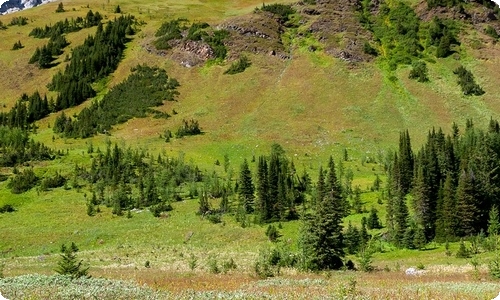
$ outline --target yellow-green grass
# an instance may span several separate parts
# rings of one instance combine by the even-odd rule
[[[228,18],[250,12],[263,3],[259,1],[129,1],[103,3],[65,0],[65,13],[55,14],[56,2],[0,18],[3,23],[8,23],[13,16],[27,16],[31,22],[23,27],[14,26],[0,32],[0,77],[1,103],[8,109],[22,92],[30,93],[38,89],[43,93],[53,74],[64,67],[64,62],[50,70],[40,70],[26,63],[37,46],[43,45],[47,41],[27,37],[34,27],[86,14],[88,7],[112,18],[114,7],[119,4],[123,11],[134,15],[147,23],[128,45],[117,71],[106,80],[109,85],[102,92],[125,79],[133,66],[144,63],[162,67],[182,84],[177,102],[167,102],[160,110],[170,112],[174,109],[179,113],[168,119],[134,119],[115,127],[109,136],[101,135],[85,140],[59,138],[51,129],[57,113],[37,122],[39,129],[34,138],[56,149],[68,150],[69,154],[53,162],[35,163],[35,172],[40,175],[57,171],[70,175],[75,164],[88,165],[91,157],[87,152],[89,143],[104,150],[106,141],[176,157],[183,153],[187,161],[225,176],[222,166],[215,166],[216,159],[223,163],[225,153],[229,157],[234,179],[244,158],[268,154],[272,143],[280,143],[294,162],[299,174],[306,168],[315,182],[318,166],[325,165],[330,154],[338,161],[344,148],[348,150],[351,161],[343,163],[354,172],[353,186],[359,185],[363,191],[362,198],[366,209],[377,208],[381,220],[385,223],[384,203],[378,204],[379,192],[368,192],[377,174],[383,174],[382,165],[361,163],[364,156],[374,158],[380,163],[387,151],[395,149],[400,130],[409,129],[414,146],[419,146],[425,141],[427,129],[442,126],[448,133],[453,121],[463,124],[466,118],[473,118],[478,126],[499,115],[498,45],[486,44],[483,49],[475,50],[463,45],[461,62],[452,57],[428,63],[431,82],[423,84],[407,79],[409,67],[390,73],[381,62],[351,65],[319,51],[312,53],[306,50],[309,44],[318,44],[314,37],[290,37],[292,60],[248,54],[253,65],[243,73],[234,76],[224,75],[228,62],[187,69],[164,57],[148,53],[143,46],[154,38],[154,32],[163,21],[178,17],[217,24]],[[223,289],[223,283],[230,282],[235,290],[252,280],[252,266],[259,249],[271,246],[264,236],[265,228],[256,225],[243,229],[229,216],[223,218],[225,225],[214,225],[196,215],[197,199],[172,204],[174,209],[167,218],[155,219],[150,212],[133,213],[133,218],[113,217],[109,209],[102,207],[103,212],[94,217],[87,217],[84,194],[90,195],[87,186],[80,191],[59,189],[39,193],[35,190],[19,195],[12,195],[3,181],[0,185],[0,205],[12,204],[19,210],[11,214],[0,214],[0,248],[6,276],[35,272],[52,274],[58,258],[57,253],[62,242],[75,241],[82,250],[81,257],[91,265],[91,273],[97,276],[135,280],[155,287],[178,291],[185,290],[190,282],[197,290]],[[388,265],[394,272],[371,275],[354,275],[366,295],[377,296],[369,284],[386,287],[385,298],[401,296],[417,282],[426,292],[422,298],[439,298],[444,295],[462,299],[478,297],[437,287],[432,289],[425,285],[427,279],[400,279],[403,268],[423,264],[430,270],[451,266],[443,282],[463,281],[464,286],[475,284],[466,260],[445,256],[444,245],[429,245],[429,251],[397,251],[384,243],[385,253],[374,255],[374,265],[381,269]],[[471,69],[487,94],[480,97],[463,97],[452,72],[460,63]],[[167,129],[175,131],[183,119],[198,119],[205,134],[166,142],[159,137]],[[209,277],[207,262],[212,255],[221,261],[232,257],[239,266],[237,275]],[[58,61],[96,29],[89,29],[67,35],[71,44]],[[283,223],[283,240],[291,240],[294,248],[300,223]],[[331,292],[348,279],[349,273],[334,273],[340,280],[332,279],[327,291]],[[192,273],[188,263],[191,253],[199,259],[200,266]],[[482,278],[491,254],[481,254]],[[364,213],[347,217],[345,224],[350,220],[358,226]],[[70,116],[91,104],[87,102],[78,107],[65,110]],[[25,48],[18,51],[9,50],[20,39]],[[476,60],[491,52],[495,57],[488,60]],[[150,260],[151,269],[143,267]],[[451,250],[456,251],[457,245],[453,243]]]

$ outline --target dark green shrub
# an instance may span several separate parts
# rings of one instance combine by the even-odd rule
[[[24,47],[19,40],[18,42],[17,42],[13,45],[12,50],[18,50],[24,48]]]
[[[156,205],[151,206],[150,209],[150,210],[155,217],[160,217],[161,213],[171,211],[173,210],[173,208],[170,203],[167,203],[163,202]]]
[[[462,66],[459,66],[454,72],[458,77],[458,84],[460,85],[464,95],[472,95],[479,96],[484,94],[485,93],[483,89],[475,82],[473,74],[468,70]]]
[[[9,24],[9,25],[14,26],[14,25],[23,26],[27,24],[28,18],[24,17],[14,17]]]
[[[495,29],[490,25],[488,25],[485,29],[485,34],[486,34],[491,37],[497,40],[500,38],[500,36]]]
[[[66,183],[67,179],[57,172],[54,176],[51,176],[43,178],[40,185],[41,190],[49,190],[47,189],[62,187]]]
[[[290,15],[296,13],[295,9],[293,9],[291,5],[281,4],[273,4],[267,5],[263,4],[261,8],[262,11],[266,11],[278,16],[281,22],[284,23],[288,21]]]
[[[409,74],[409,79],[414,79],[418,81],[419,82],[425,82],[429,81],[428,76],[428,71],[426,63],[422,61],[413,62],[412,69]]]
[[[15,194],[19,194],[27,191],[34,187],[37,183],[38,182],[38,178],[35,174],[32,168],[28,168],[13,177],[9,183],[8,186],[11,190],[11,192]]]
[[[267,237],[268,237],[271,242],[277,242],[281,236],[281,235],[278,230],[274,225],[270,224],[267,228],[265,233]]]
[[[15,212],[16,210],[13,206],[9,204],[6,204],[0,207],[0,213],[8,213]]]
[[[232,63],[228,70],[225,71],[224,74],[229,74],[231,75],[240,73],[244,71],[245,71],[245,69],[251,66],[251,63],[249,59],[245,56],[241,56],[236,62]]]
[[[181,138],[185,136],[196,135],[201,134],[201,129],[197,120],[192,119],[188,121],[184,119],[183,118],[182,124],[178,129],[176,133],[176,138]]]

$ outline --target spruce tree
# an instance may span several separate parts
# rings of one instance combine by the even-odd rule
[[[500,224],[499,211],[497,206],[493,205],[489,213],[488,226],[488,236],[495,236],[499,234],[500,232]]]
[[[455,192],[455,188],[453,184],[452,174],[447,174],[443,187],[441,204],[437,212],[438,218],[436,224],[436,240],[442,242],[451,240],[456,234],[457,228],[456,207]]]
[[[351,221],[349,221],[347,229],[344,235],[344,241],[347,253],[350,254],[354,254],[358,252],[360,248],[360,236],[359,231],[356,227],[352,225]]]
[[[458,225],[457,230],[457,234],[459,237],[463,237],[477,234],[480,229],[478,225],[481,222],[478,199],[477,195],[475,177],[473,172],[467,168],[468,169],[463,169],[459,181],[456,193],[456,198],[457,204],[456,208]]]
[[[252,213],[254,210],[254,204],[255,194],[254,196],[255,189],[253,184],[252,177],[246,158],[241,166],[240,172],[239,189],[238,189],[240,204],[244,209],[246,213]]]
[[[368,216],[367,223],[367,228],[370,229],[378,229],[382,228],[377,212],[378,212],[376,208],[375,210],[375,207],[372,207],[370,211],[369,218]]]
[[[344,213],[342,209],[343,200],[340,185],[334,174],[329,181],[331,188],[324,199],[319,200],[315,214],[311,219],[310,224],[307,226],[310,231],[307,238],[303,238],[303,248],[308,250],[309,260],[308,268],[315,270],[329,270],[340,269],[343,265],[344,250],[343,249],[344,244],[342,230],[342,218]],[[329,169],[335,174],[335,168],[333,164]]]
[[[88,271],[89,267],[84,267],[81,260],[79,262],[76,254],[79,250],[75,243],[73,241],[69,247],[62,243],[61,249],[60,260],[58,263],[58,267],[55,271],[62,275],[67,275],[74,279],[82,277],[88,277]]]

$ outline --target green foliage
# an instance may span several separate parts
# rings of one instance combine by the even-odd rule
[[[189,27],[188,32],[186,36],[186,40],[198,41],[202,40],[203,36],[207,34],[203,30],[209,27],[209,24],[204,22],[197,22],[199,23],[194,23]]]
[[[382,225],[380,221],[378,215],[378,211],[374,208],[376,207],[372,207],[370,211],[370,214],[367,220],[367,228],[370,229],[378,229],[382,228]]]
[[[53,176],[46,176],[41,180],[40,189],[44,191],[54,188],[56,188],[64,186],[67,181],[68,180],[64,177],[58,172]]]
[[[170,203],[161,202],[161,203],[151,206],[149,210],[150,210],[152,214],[156,217],[160,217],[163,212],[166,212],[174,210]]]
[[[169,41],[182,38],[181,32],[184,28],[183,23],[188,20],[182,19],[176,19],[168,22],[164,22],[156,32],[155,35],[158,39],[154,40],[154,44],[157,49],[170,49]]]
[[[46,25],[43,27],[35,27],[28,35],[37,38],[49,38],[55,36],[60,36],[60,35],[79,31],[83,28],[88,28],[99,25],[103,18],[99,12],[93,13],[92,10],[89,10],[85,18],[77,17],[76,19],[72,18],[70,20],[66,19],[63,21],[59,21],[54,24],[50,26]]]
[[[66,66],[64,72],[59,71],[48,85],[49,90],[55,91],[59,91],[55,105],[55,109],[59,110],[77,105],[89,98],[94,96],[95,92],[91,86],[92,83],[106,76],[115,70],[122,57],[126,42],[128,41],[127,34],[128,29],[135,21],[134,17],[130,16],[119,16],[121,17],[107,23],[105,28],[102,24],[99,24],[95,36],[90,36],[86,38],[83,44],[77,47],[73,48],[70,64]]]
[[[113,125],[123,122],[135,117],[145,117],[152,107],[161,105],[165,101],[173,101],[178,94],[176,89],[180,84],[174,79],[169,77],[164,69],[139,65],[132,69],[132,73],[128,78],[111,89],[104,97],[101,101],[92,103],[90,107],[84,108],[77,116],[75,122],[70,117],[66,117],[64,113],[57,118],[53,127],[54,133],[61,133],[69,137],[78,137],[85,138],[100,133],[104,133],[111,129]],[[187,125],[189,132],[194,132],[197,127],[191,123]]]
[[[89,277],[88,272],[89,267],[83,266],[82,261],[78,261],[76,253],[80,250],[73,241],[69,247],[62,243],[61,250],[60,259],[58,263],[58,266],[56,270],[57,273],[63,275],[67,275],[73,279],[76,279],[82,277]]]
[[[36,63],[40,69],[50,68],[55,65],[51,63],[55,60],[55,56],[59,56],[63,53],[62,49],[64,49],[69,43],[63,35],[52,35],[48,43],[41,48],[37,48],[32,56],[29,61],[30,65]]]
[[[4,204],[6,205],[0,206],[0,213],[8,213],[15,212],[16,210],[13,206],[9,204]],[[1,275],[0,277],[1,279]]]
[[[262,11],[270,12],[278,17],[281,23],[285,23],[289,20],[290,16],[296,12],[294,8],[293,9],[291,5],[283,4],[273,4],[267,5],[263,4],[261,8]]]
[[[422,61],[417,61],[412,64],[412,69],[409,74],[409,79],[414,79],[418,81],[419,82],[425,82],[429,81],[428,75],[428,71],[426,63]]]
[[[28,161],[35,161],[52,160],[56,156],[53,150],[47,147],[43,144],[39,142],[36,142],[28,137],[28,133],[18,128],[11,128],[4,126],[0,126],[0,166],[7,167],[12,167]]]
[[[278,241],[281,236],[281,235],[278,229],[272,224],[269,224],[267,228],[265,233],[269,240],[274,243],[274,242],[278,242]]]
[[[18,194],[23,193],[29,190],[35,186],[38,182],[39,179],[35,174],[32,168],[28,168],[26,169],[12,177],[8,185],[8,186],[13,194]]]
[[[479,96],[484,94],[485,93],[483,89],[475,82],[473,74],[468,70],[462,66],[461,66],[454,70],[454,75],[455,73],[458,77],[458,83],[461,87],[462,91],[465,95],[472,95]]]
[[[488,231],[488,236],[492,236],[492,237],[500,234],[500,218],[499,211],[497,205],[493,205],[489,212],[488,226],[487,233]]]
[[[253,183],[252,176],[247,160],[245,159],[240,169],[240,173],[238,194],[239,198],[240,204],[245,210],[246,213],[252,213],[254,210],[255,194],[255,188]]]
[[[118,4],[115,8],[114,13],[118,14],[122,13],[122,11],[119,5]]]
[[[496,40],[498,40],[500,37],[500,36],[496,30],[495,28],[494,28],[490,25],[489,25],[485,28],[484,33]]]
[[[377,50],[368,42],[365,42],[363,46],[363,51],[367,54],[374,56],[378,56],[379,54]]]
[[[226,74],[232,75],[244,72],[247,68],[251,66],[251,63],[249,59],[245,56],[241,56],[236,62],[232,63],[230,67],[223,73]]]
[[[461,240],[459,245],[459,249],[457,251],[455,255],[458,258],[469,258],[470,256],[470,254],[468,250],[465,245],[465,242],[462,240]]]
[[[188,120],[183,119],[182,121],[182,125],[178,128],[176,132],[176,136],[177,138],[181,138],[185,136],[189,136],[201,134],[202,132],[200,127],[198,121],[194,119]]]
[[[301,231],[301,241],[300,246],[302,254],[304,258],[303,267],[312,270],[331,270],[343,268],[342,258],[344,257],[344,241],[342,231],[342,218],[345,214],[344,201],[340,184],[337,178],[334,163],[332,158],[330,158],[328,180],[327,182],[328,190],[323,199],[319,199],[315,213],[311,218],[305,218],[303,228]]]
[[[26,17],[20,16],[16,16],[18,17],[13,17],[10,23],[8,24],[11,26],[17,25],[18,26],[23,26],[28,24],[28,18]]]
[[[373,26],[373,32],[376,38],[380,42],[390,66],[394,69],[400,64],[410,64],[414,57],[418,57],[420,52],[423,48],[419,41],[418,34],[420,26],[420,21],[414,10],[404,2],[397,2],[397,4],[391,6],[384,3],[380,5],[380,12],[375,19]]]
[[[371,250],[367,247],[363,247],[359,253],[358,258],[359,256],[359,269],[364,272],[370,272],[374,270],[372,258],[373,254]]]

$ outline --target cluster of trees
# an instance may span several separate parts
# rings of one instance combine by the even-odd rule
[[[409,74],[409,78],[417,80],[419,82],[425,82],[429,81],[428,75],[428,71],[426,63],[422,61],[415,61],[412,65],[412,69]]]
[[[43,27],[35,27],[28,35],[37,38],[49,38],[55,36],[60,36],[60,35],[78,31],[84,28],[88,28],[99,25],[103,18],[99,12],[93,13],[92,10],[89,10],[85,18],[79,17],[70,20],[66,19],[63,21],[59,21],[54,24],[50,26],[46,25]]]
[[[54,159],[56,155],[61,155],[57,153],[43,144],[30,139],[27,132],[19,128],[10,128],[6,126],[0,126],[0,167],[13,167],[29,161],[35,161],[50,160]]]
[[[454,72],[458,77],[458,83],[461,87],[462,91],[465,95],[472,95],[479,96],[484,94],[485,93],[483,89],[476,83],[474,77],[472,73],[464,67],[460,65]]]
[[[176,89],[180,84],[174,79],[169,77],[164,69],[153,67],[139,65],[132,69],[132,72],[126,80],[112,88],[103,98],[101,101],[92,103],[92,105],[84,109],[77,115],[75,120],[63,113],[56,119],[53,129],[55,133],[60,133],[68,137],[81,138],[86,138],[99,132],[102,133],[110,130],[113,125],[124,122],[131,118],[138,117],[145,117],[148,112],[150,107],[159,106],[165,101],[173,101],[178,93]]]
[[[195,185],[203,180],[203,174],[197,167],[185,163],[181,157],[177,159],[160,155],[156,159],[142,151],[121,148],[116,145],[112,146],[108,144],[106,151],[102,152],[98,149],[89,168],[75,167],[76,178],[72,184],[78,186],[82,179],[92,185],[92,196],[88,204],[88,211],[89,215],[99,210],[98,205],[105,205],[113,208],[113,213],[121,215],[128,210],[148,207],[159,215],[161,211],[157,209],[167,210],[171,209],[170,202],[180,200],[181,187],[189,183]]]
[[[60,55],[64,52],[62,50],[70,44],[66,39],[64,35],[54,35],[50,37],[50,38],[48,43],[41,48],[37,47],[34,53],[30,59],[28,63],[32,64],[36,63],[40,69],[50,68],[54,65],[52,63],[55,59],[55,57]]]
[[[239,206],[244,209],[245,213],[255,213],[258,222],[262,223],[298,219],[297,206],[304,203],[305,199],[305,193],[311,181],[306,173],[302,176],[297,176],[294,164],[287,159],[282,148],[278,145],[274,145],[269,157],[261,156],[258,159],[258,164],[256,174],[256,180],[254,180],[246,159],[241,167],[238,189]]]
[[[0,126],[16,127],[24,130],[28,130],[32,128],[32,123],[45,117],[52,111],[53,103],[49,103],[45,94],[43,98],[37,90],[30,96],[23,94],[17,101],[8,113],[0,112]]]
[[[50,90],[59,92],[55,104],[56,110],[60,110],[80,104],[88,98],[93,97],[95,93],[91,86],[92,83],[108,75],[115,70],[120,60],[127,41],[127,35],[135,34],[132,26],[135,21],[134,16],[120,16],[119,18],[107,23],[105,27],[99,22],[95,36],[89,36],[82,45],[74,48],[72,53],[71,62],[66,67],[64,72],[59,71],[53,78],[51,82],[48,86]]]
[[[464,133],[460,134],[458,126],[454,123],[452,135],[445,135],[441,130],[429,132],[426,144],[415,154],[411,148],[410,138],[407,132],[401,134],[399,150],[393,156],[393,161],[389,169],[389,179],[387,209],[387,225],[389,234],[393,242],[400,247],[417,247],[417,240],[423,240],[423,243],[434,240],[443,242],[478,234],[487,230],[489,212],[494,206],[499,207],[500,185],[499,177],[500,164],[498,158],[500,154],[500,126],[497,121],[491,120],[487,131],[476,129],[469,119]]]
[[[229,32],[225,30],[211,30],[209,24],[197,22],[193,23],[189,27],[187,26],[188,20],[186,19],[177,19],[168,22],[164,22],[156,32],[155,35],[157,38],[154,42],[155,47],[158,49],[170,49],[172,46],[172,41],[184,40],[187,41],[191,40],[194,41],[202,41],[208,44],[213,51],[215,57],[222,60],[226,58],[227,54],[227,49],[223,41],[229,36]]]
[[[11,192],[15,194],[19,194],[27,191],[34,187],[38,183],[39,179],[35,174],[32,168],[28,168],[14,175],[9,182],[8,186],[11,190]]]

